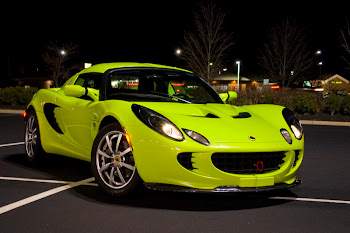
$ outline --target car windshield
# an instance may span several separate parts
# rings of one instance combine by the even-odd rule
[[[116,99],[130,101],[166,102],[193,103],[203,104],[210,103],[223,103],[217,93],[203,80],[193,74],[179,71],[167,70],[150,70],[147,69],[143,70],[133,70],[115,71],[110,73],[107,84],[108,86],[108,99]]]

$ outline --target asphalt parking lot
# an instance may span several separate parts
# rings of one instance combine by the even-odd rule
[[[24,127],[22,116],[13,114],[0,114],[0,233],[15,232],[294,232],[350,232],[350,127],[305,125],[305,154],[303,163],[298,176],[304,183],[296,188],[276,192],[228,195],[161,192],[142,190],[130,196],[119,198],[113,198],[103,193],[93,181],[89,163],[55,155],[48,155],[35,164],[28,163],[24,157],[23,133]]]

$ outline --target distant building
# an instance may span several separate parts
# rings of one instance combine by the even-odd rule
[[[319,87],[323,88],[325,92],[331,92],[339,94],[348,94],[350,91],[350,81],[347,79],[337,74],[334,75],[328,78],[326,77],[328,76],[324,76],[325,79],[323,80],[312,80],[310,81],[312,85],[312,86]]]
[[[210,84],[215,90],[219,92],[236,91],[238,90],[238,79],[236,74],[229,72],[224,72],[214,77]],[[240,91],[245,91],[247,87],[252,86],[256,87],[262,85],[262,82],[252,81],[249,79],[245,77],[240,77],[239,80],[239,87]]]
[[[20,78],[19,81],[18,85],[22,87],[28,86],[31,87],[36,87],[40,89],[43,88],[47,89],[53,86],[53,80],[49,79],[51,78],[37,77],[22,77],[24,78]]]

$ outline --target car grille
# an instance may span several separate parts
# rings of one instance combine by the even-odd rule
[[[237,174],[261,174],[278,170],[280,167],[280,165],[284,163],[285,152],[259,152],[257,153],[214,153],[211,158],[214,166],[220,170],[230,173]]]

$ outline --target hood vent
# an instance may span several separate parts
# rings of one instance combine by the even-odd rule
[[[192,115],[194,117],[199,117],[212,118],[219,118],[219,117],[211,113],[208,113],[208,114],[204,116]]]
[[[239,115],[235,116],[232,117],[236,119],[237,118],[250,118],[251,117],[250,113],[246,112],[239,112]]]
[[[211,113],[208,114],[204,117],[211,118],[219,118],[219,117]]]

